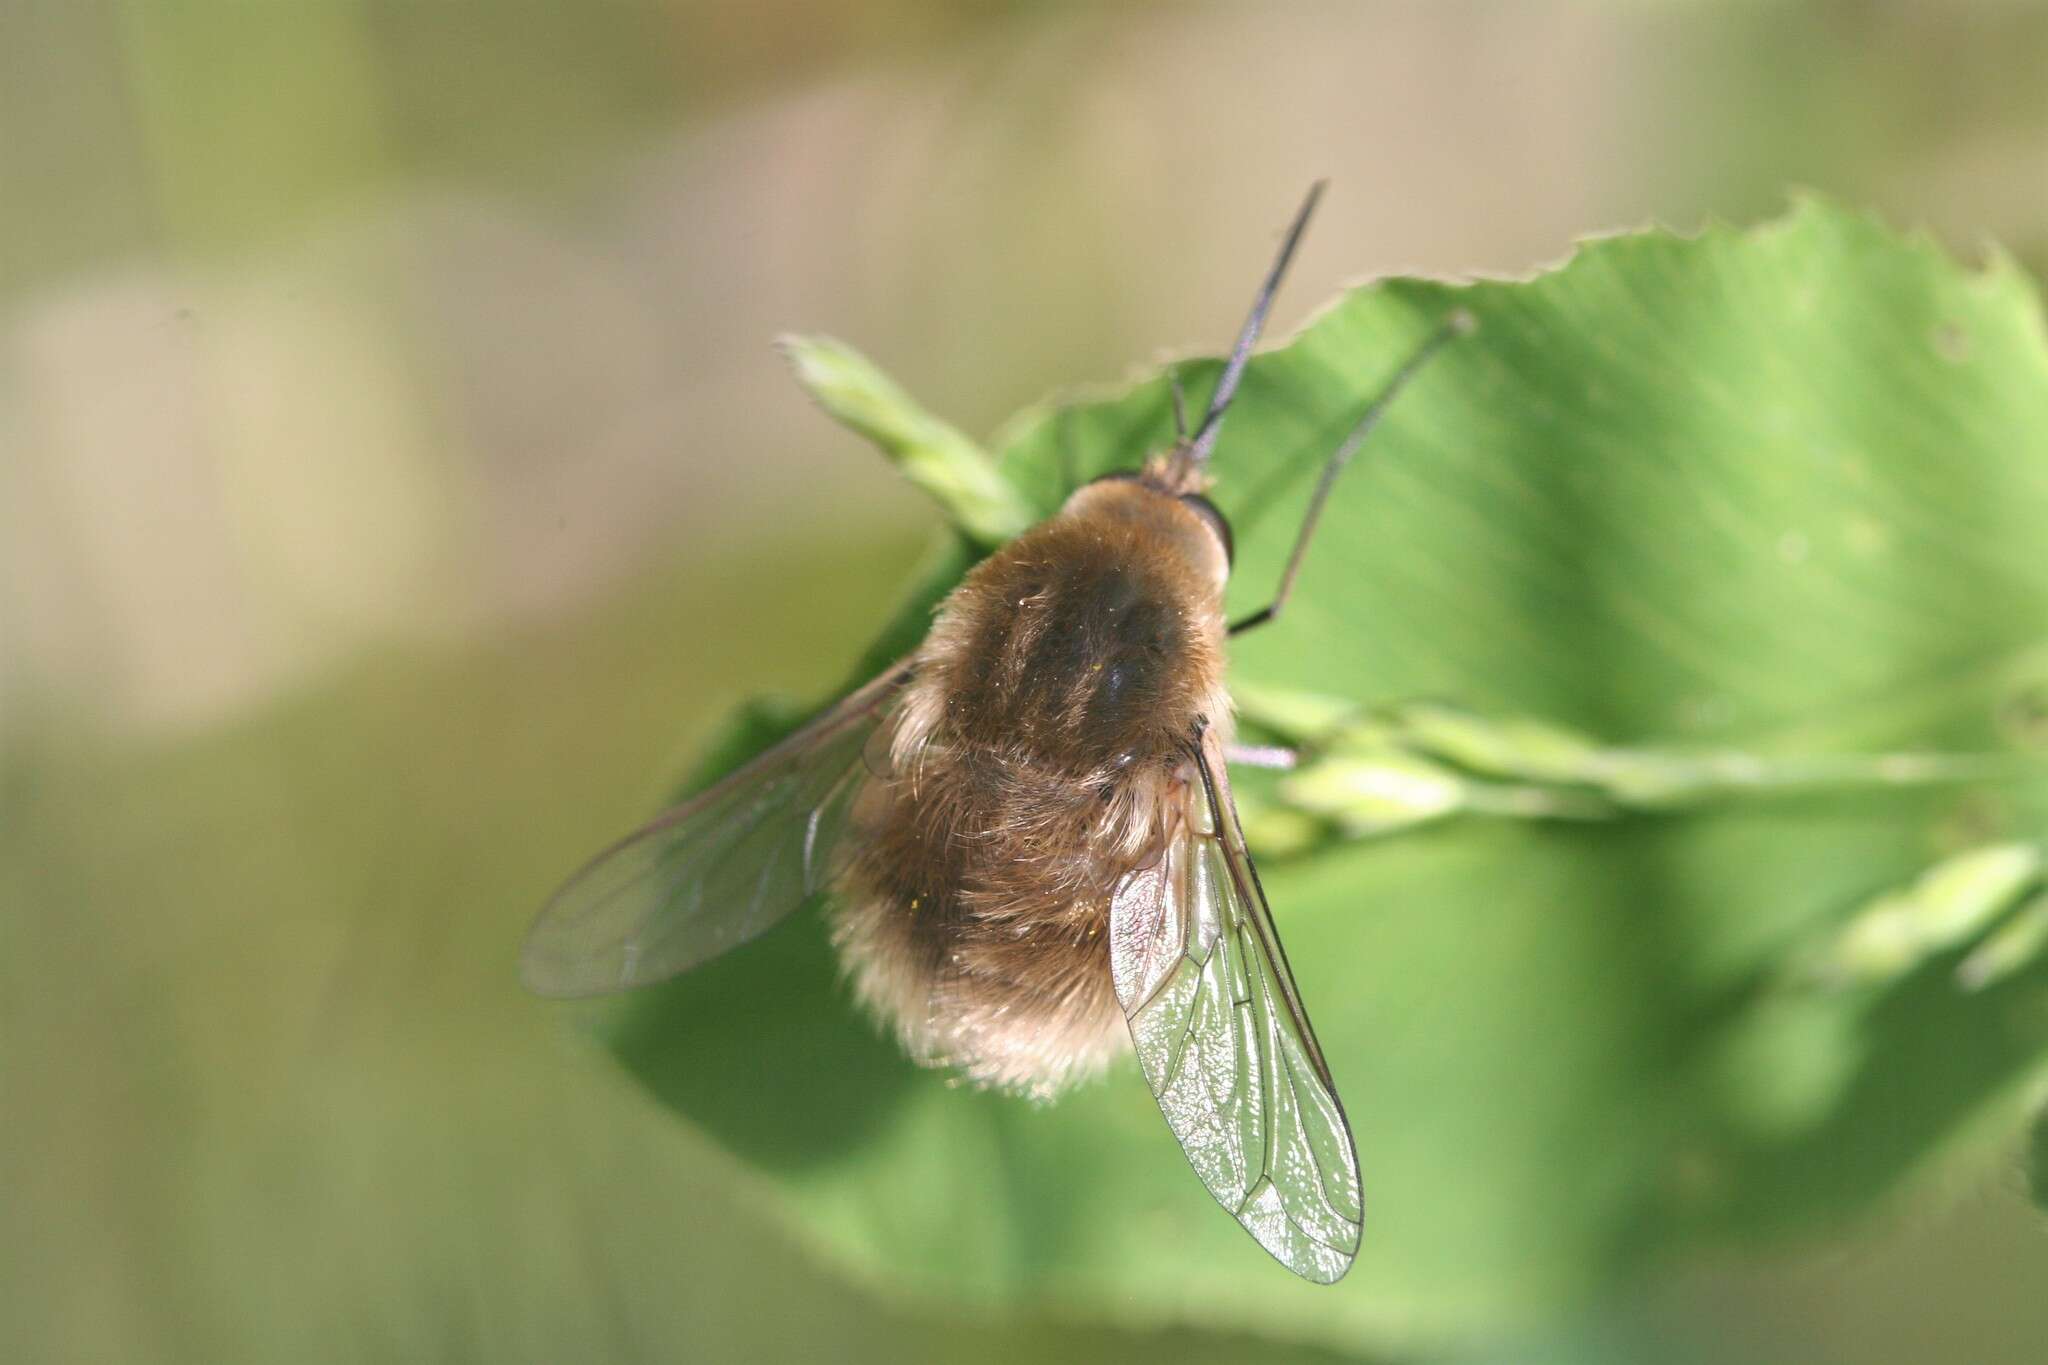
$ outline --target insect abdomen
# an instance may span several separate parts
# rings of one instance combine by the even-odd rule
[[[1101,858],[1087,833],[1101,818],[1099,798],[1077,796],[1068,784],[1008,782],[994,801],[984,775],[926,770],[914,797],[907,781],[873,783],[856,814],[862,846],[844,875],[833,934],[858,994],[895,1029],[909,1054],[925,1064],[957,1067],[978,1083],[1044,1096],[1097,1071],[1126,1044],[1127,1034],[1108,969],[1106,929],[1110,893],[1125,867]]]

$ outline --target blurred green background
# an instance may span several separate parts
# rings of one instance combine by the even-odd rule
[[[2048,14],[2033,4],[1441,4],[1121,7],[639,3],[0,3],[0,1191],[0,1354],[10,1359],[1327,1359],[1297,1347],[1149,1321],[999,1320],[848,1279],[781,1218],[759,1177],[647,1095],[513,980],[517,936],[558,874],[653,805],[727,708],[756,691],[829,689],[877,629],[938,518],[803,399],[766,343],[790,327],[850,337],[949,418],[978,433],[1050,389],[1228,336],[1277,224],[1316,175],[1336,182],[1278,313],[1285,330],[1347,279],[1394,271],[1520,273],[1616,226],[1772,216],[1804,185],[1931,230],[1965,257],[1995,238],[2040,273],[2048,247]],[[1506,1341],[1378,1343],[1369,1359],[2038,1362],[2048,1341],[2048,1239],[2013,1170],[1840,1240],[1695,1264]]]

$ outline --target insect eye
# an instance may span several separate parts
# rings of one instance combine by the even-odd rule
[[[1207,497],[1198,493],[1180,494],[1180,501],[1194,509],[1209,525],[1220,541],[1224,551],[1227,565],[1234,565],[1234,538],[1229,522]]]

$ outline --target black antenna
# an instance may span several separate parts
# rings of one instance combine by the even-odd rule
[[[1183,458],[1186,465],[1198,468],[1208,460],[1219,433],[1222,418],[1234,396],[1281,281],[1327,182],[1315,181],[1297,213],[1234,346],[1201,425],[1186,448]]]

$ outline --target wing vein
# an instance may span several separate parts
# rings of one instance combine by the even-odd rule
[[[1212,735],[1189,746],[1188,802],[1207,799],[1208,826],[1188,812],[1170,839],[1159,878],[1129,878],[1111,901],[1112,972],[1147,1076],[1168,1125],[1210,1193],[1277,1259],[1305,1278],[1326,1283],[1341,1277],[1355,1256],[1359,1232],[1356,1156],[1352,1136],[1296,989],[1257,875],[1247,852]],[[1159,977],[1157,960],[1179,946],[1176,969]]]
[[[833,876],[833,853],[860,785],[863,747],[882,725],[912,673],[898,665],[731,774],[655,819],[592,859],[557,892],[538,917],[522,954],[522,973],[530,989],[549,995],[589,995],[644,985],[683,972],[757,936],[798,908]]]

